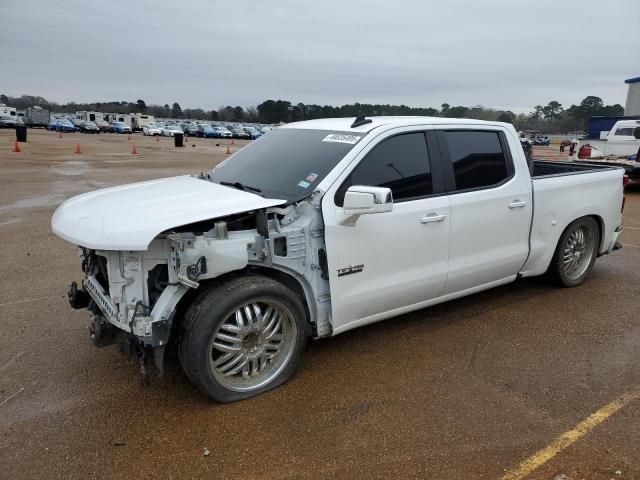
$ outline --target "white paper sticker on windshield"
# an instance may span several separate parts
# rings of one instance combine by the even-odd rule
[[[321,141],[326,142],[333,142],[350,144],[354,144],[358,142],[362,138],[361,136],[344,134],[329,134]]]

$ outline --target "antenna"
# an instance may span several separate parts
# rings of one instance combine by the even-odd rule
[[[367,119],[366,120],[365,115],[361,114],[356,117],[354,121],[351,125],[350,128],[355,128],[369,123],[373,123],[371,119]]]

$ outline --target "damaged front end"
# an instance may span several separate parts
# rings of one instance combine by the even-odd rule
[[[75,282],[70,285],[68,293],[70,305],[75,309],[87,308],[91,313],[90,336],[94,344],[99,347],[119,344],[130,357],[136,351],[143,366],[148,351],[152,350],[158,371],[162,376],[164,351],[170,336],[172,315],[178,302],[189,288],[178,282],[173,268],[169,268],[172,249],[167,239],[155,239],[146,251],[107,251],[79,248],[84,276],[81,290]],[[146,368],[143,372],[146,377]]]
[[[146,357],[152,352],[158,372],[162,374],[164,353],[174,326],[177,305],[188,291],[198,288],[202,283],[228,273],[253,270],[285,275],[300,285],[300,294],[306,298],[310,321],[316,337],[331,335],[329,289],[321,216],[318,208],[308,200],[285,208],[263,209],[183,226],[162,233],[152,240],[146,251],[119,251],[79,248],[84,276],[81,288],[73,282],[69,288],[69,302],[73,308],[88,308],[91,313],[90,336],[97,347],[120,344],[129,356],[136,352],[140,359],[142,380],[146,381]]]

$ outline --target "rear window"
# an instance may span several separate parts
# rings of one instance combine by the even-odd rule
[[[464,190],[485,188],[499,184],[510,176],[506,155],[503,151],[498,132],[486,131],[446,131],[442,133],[446,141],[446,145],[452,165],[455,181],[455,190]]]
[[[625,128],[621,128],[617,130],[616,129],[615,136],[633,136],[634,127],[626,127]]]

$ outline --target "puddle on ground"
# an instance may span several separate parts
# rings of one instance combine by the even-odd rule
[[[0,221],[0,226],[3,226],[13,224],[19,222],[20,220],[16,218],[11,218],[13,219],[3,220],[5,221]]]
[[[63,165],[58,165],[51,167],[52,171],[57,174],[65,176],[82,176],[86,174],[89,170],[88,164],[84,161],[73,160],[65,162]]]
[[[57,206],[67,199],[78,194],[106,187],[111,186],[108,182],[86,181],[57,181],[53,182],[51,190],[48,194],[29,197],[17,200],[10,204],[0,205],[0,214],[13,212],[36,208],[52,206]],[[13,223],[10,219],[3,221],[0,225],[6,222]]]

